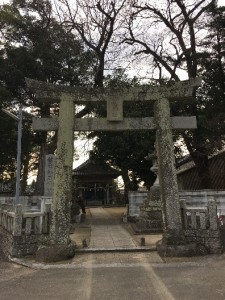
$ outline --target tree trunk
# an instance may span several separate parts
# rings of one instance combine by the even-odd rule
[[[126,203],[130,202],[128,200],[128,193],[130,190],[130,186],[131,184],[130,179],[128,175],[128,170],[122,170],[122,177],[124,184],[124,199],[125,203]]]
[[[96,69],[96,71],[94,83],[94,87],[103,87],[104,77],[104,54],[100,53],[102,54],[99,54],[99,63]]]
[[[209,189],[213,188],[212,185],[211,177],[210,173],[209,166],[207,151],[204,146],[200,147],[199,147],[194,151],[191,144],[192,143],[192,139],[191,142],[188,137],[184,134],[183,133],[183,137],[188,150],[195,164],[196,168],[200,181],[200,188],[203,189]]]
[[[211,177],[209,167],[208,155],[203,153],[200,151],[196,150],[196,151],[191,153],[192,158],[195,164],[197,172],[201,182],[201,189],[209,189],[213,188],[212,185]]]

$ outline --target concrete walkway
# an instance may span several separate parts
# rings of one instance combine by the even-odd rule
[[[96,208],[90,208],[91,220],[91,229],[90,248],[94,250],[95,249],[115,250],[122,249],[135,249],[139,248],[131,236],[122,226],[117,223],[119,223],[118,219],[117,219],[112,216],[102,207]]]
[[[156,251],[156,243],[162,238],[161,234],[156,234],[152,235],[146,234],[136,235],[130,223],[123,223],[122,218],[127,209],[124,207],[88,207],[86,210],[86,214],[81,223],[75,224],[74,229],[71,233],[70,237],[76,244],[77,248],[77,252],[84,252],[121,251]],[[143,243],[143,239],[145,242],[145,246],[141,246]]]

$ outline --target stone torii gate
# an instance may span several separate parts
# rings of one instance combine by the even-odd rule
[[[50,232],[51,242],[52,245],[69,245],[69,240],[70,208],[72,177],[74,131],[109,131],[132,130],[156,130],[156,143],[159,171],[159,176],[164,226],[163,243],[163,248],[180,245],[185,243],[182,231],[182,227],[180,207],[175,165],[174,150],[172,134],[172,129],[176,129],[183,130],[196,128],[196,117],[170,117],[170,101],[190,99],[193,89],[200,85],[200,79],[193,79],[188,81],[178,82],[169,85],[157,87],[141,87],[113,89],[97,89],[89,90],[85,89],[54,85],[28,79],[26,80],[28,88],[36,93],[37,98],[41,101],[54,103],[59,101],[60,107],[58,117],[46,118],[33,118],[33,129],[40,131],[58,131],[57,154],[52,209],[52,220]],[[154,101],[154,118],[123,118],[123,101]],[[107,102],[107,118],[75,118],[75,104],[80,104],[93,103],[97,101],[102,101]]]

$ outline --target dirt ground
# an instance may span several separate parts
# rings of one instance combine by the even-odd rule
[[[126,207],[105,207],[104,209],[114,217],[120,219],[121,219],[121,223],[122,221],[123,216],[126,211]]]

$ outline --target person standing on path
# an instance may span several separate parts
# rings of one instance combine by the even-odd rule
[[[77,202],[81,209],[83,214],[86,214],[85,206],[85,202],[83,196],[78,196],[78,198]]]

